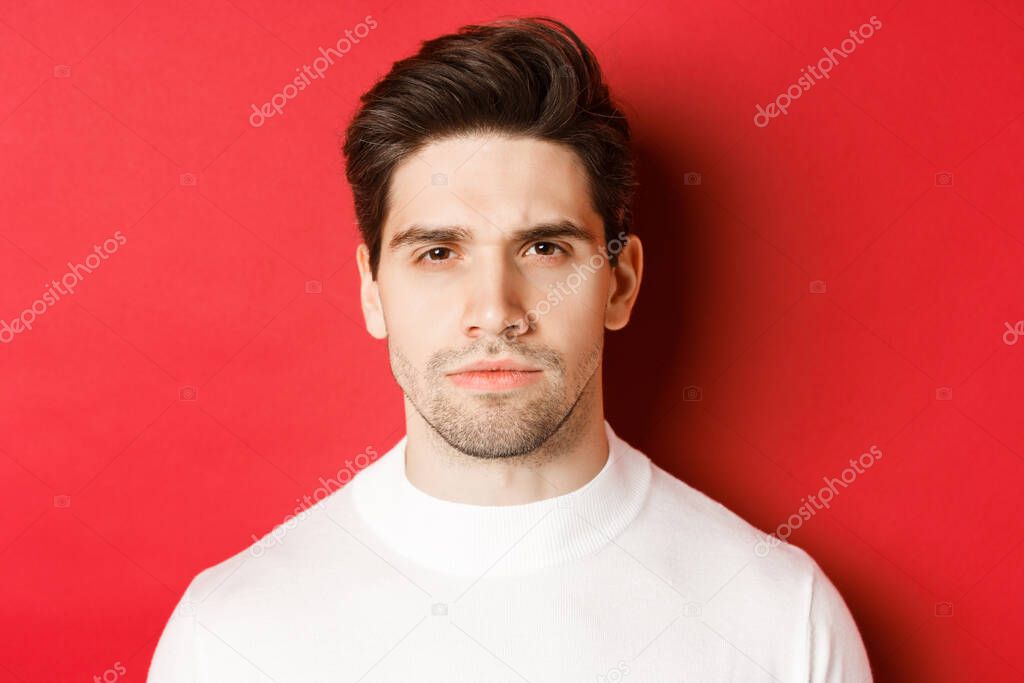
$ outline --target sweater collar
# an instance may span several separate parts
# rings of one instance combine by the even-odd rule
[[[581,487],[565,494],[525,504],[494,506],[459,503],[436,498],[415,487],[405,475],[405,451],[407,435],[369,467],[360,472],[351,483],[353,505],[365,524],[392,550],[419,565],[446,574],[458,576],[517,575],[568,562],[593,553],[609,543],[638,515],[650,487],[652,473],[650,459],[617,436],[605,419],[604,423],[610,454],[599,474]]]

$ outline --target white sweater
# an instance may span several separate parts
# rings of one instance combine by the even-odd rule
[[[764,554],[764,535],[716,502],[666,472],[620,438],[604,423],[610,446],[609,458],[597,477],[573,492],[530,504],[482,507],[437,499],[414,487],[405,476],[403,439],[344,486],[242,552],[196,575],[162,633],[149,671],[149,683],[316,682],[610,682],[866,682],[872,679],[861,637],[842,598],[815,562],[802,549],[782,543]]]

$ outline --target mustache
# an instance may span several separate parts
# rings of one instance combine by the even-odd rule
[[[428,371],[435,374],[441,374],[452,368],[473,360],[484,360],[494,357],[506,357],[526,361],[559,372],[564,372],[565,365],[561,355],[552,349],[543,347],[527,346],[523,344],[510,344],[495,340],[489,340],[463,348],[457,349],[445,349],[431,355],[426,365]]]

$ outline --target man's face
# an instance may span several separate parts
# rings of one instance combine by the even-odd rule
[[[576,154],[566,147],[532,138],[473,136],[438,140],[402,162],[393,173],[376,286],[380,304],[379,336],[386,334],[392,371],[405,395],[426,422],[457,450],[480,458],[528,454],[543,445],[584,401],[588,392],[600,392],[600,368],[610,280],[601,217],[593,210],[586,175]],[[458,372],[477,361],[486,363],[482,372]],[[499,360],[515,365],[519,370],[490,370]]]

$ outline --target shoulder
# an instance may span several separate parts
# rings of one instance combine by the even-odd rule
[[[870,671],[859,631],[841,595],[817,562],[804,549],[769,536],[729,509],[652,463],[653,475],[648,502],[630,533],[634,552],[643,552],[647,563],[701,607],[703,618],[717,623],[737,642],[753,650],[770,641],[771,648],[792,653],[804,668],[802,676],[811,681],[870,680]]]
[[[178,609],[187,611],[197,616],[211,616],[229,608],[236,610],[289,592],[292,586],[312,582],[329,573],[342,573],[357,579],[362,564],[354,560],[367,553],[359,540],[358,521],[352,513],[351,493],[358,476],[351,483],[331,493],[314,505],[283,517],[279,524],[241,550],[221,561],[198,572],[187,586]]]
[[[791,590],[809,592],[814,574],[821,569],[803,549],[777,540],[772,544],[768,535],[719,502],[672,475],[652,462],[652,478],[649,498],[640,518],[642,523],[638,527],[652,548],[660,546],[662,558],[670,567],[684,569],[689,572],[704,568],[713,573],[729,567],[745,567],[744,572],[751,572],[781,588],[783,584]]]
[[[803,548],[787,543],[768,544],[766,534],[720,503],[652,463],[652,479],[649,497],[641,513],[622,539],[623,546],[690,600],[709,613],[719,613],[724,619],[745,621],[750,629],[762,633],[774,631],[789,638],[786,647],[798,647],[808,628],[815,590],[820,590],[824,599],[830,597],[828,580],[815,560]]]

